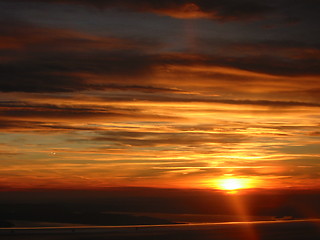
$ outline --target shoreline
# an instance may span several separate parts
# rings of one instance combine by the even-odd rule
[[[127,233],[148,232],[155,231],[157,232],[162,231],[191,230],[211,229],[227,227],[228,226],[236,226],[240,227],[246,225],[281,224],[285,224],[309,222],[320,223],[320,219],[302,219],[298,220],[286,220],[264,221],[238,222],[226,222],[204,223],[165,224],[157,225],[136,225],[114,226],[76,226],[72,227],[68,226],[63,227],[22,227],[4,228],[0,228],[0,235],[28,235],[67,234],[92,233]]]

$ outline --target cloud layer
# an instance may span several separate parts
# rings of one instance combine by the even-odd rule
[[[320,97],[319,47],[315,13],[320,5],[312,1],[245,1],[230,0],[226,1],[81,1],[4,1],[0,2],[0,113],[1,140],[0,186],[31,188],[58,188],[62,186],[73,188],[95,188],[109,186],[139,186],[168,187],[216,187],[217,180],[230,176],[249,179],[258,188],[292,187],[301,188],[319,188],[314,184],[319,178],[319,119]]]

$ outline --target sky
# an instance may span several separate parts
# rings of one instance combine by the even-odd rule
[[[108,0],[41,0],[0,0],[0,189],[93,189],[111,187],[202,188],[220,188],[223,179],[237,179],[245,188],[273,189],[277,188],[304,189],[320,189],[320,41],[319,20],[320,2],[311,0],[271,0],[267,1],[249,0]]]

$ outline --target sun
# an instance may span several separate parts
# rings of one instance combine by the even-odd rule
[[[220,184],[220,187],[225,190],[236,190],[242,188],[243,186],[240,180],[238,179],[227,179],[223,180]]]
[[[217,185],[218,189],[228,191],[233,191],[242,189],[250,187],[249,186],[248,181],[247,179],[237,178],[225,178],[217,181]]]

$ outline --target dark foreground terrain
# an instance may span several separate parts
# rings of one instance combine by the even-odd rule
[[[64,229],[52,229],[49,231],[39,232],[21,232],[17,229],[6,233],[0,231],[0,235],[1,240],[320,240],[320,221],[292,221],[278,222],[274,222],[252,223],[248,224],[240,223],[206,224],[202,225],[194,224],[187,225],[149,226],[112,228],[108,229],[92,229],[78,228],[74,229],[70,228]]]

